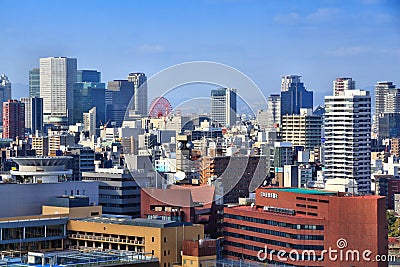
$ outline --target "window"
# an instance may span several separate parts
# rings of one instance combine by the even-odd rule
[[[166,243],[166,237],[164,237],[164,243]]]
[[[152,242],[154,242],[154,237],[152,237]]]
[[[166,250],[164,250],[164,256],[166,256]]]

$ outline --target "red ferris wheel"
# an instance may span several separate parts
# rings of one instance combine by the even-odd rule
[[[148,114],[150,118],[156,118],[167,117],[172,111],[172,107],[170,103],[166,98],[162,97],[157,97],[151,102],[149,110],[149,114]]]

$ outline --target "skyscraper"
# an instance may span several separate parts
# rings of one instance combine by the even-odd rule
[[[375,109],[373,129],[373,133],[379,133],[379,118],[384,116],[385,113],[400,113],[400,88],[397,89],[395,85],[391,82],[386,81],[377,82],[375,86]],[[379,135],[377,139],[380,139]]]
[[[100,72],[96,70],[77,70],[77,82],[89,82],[100,83],[101,81],[101,72]]]
[[[143,73],[130,73],[128,76],[128,81],[133,82],[134,86],[134,107],[135,113],[139,115],[146,116],[148,115],[148,101],[147,82],[146,84],[147,79],[146,75]]]
[[[73,85],[77,79],[77,58],[56,57],[40,58],[40,97],[43,98],[44,123],[52,123],[65,124],[72,123],[73,119]]]
[[[120,127],[125,118],[125,114],[127,110],[131,100],[134,95],[134,86],[133,82],[129,82],[128,80],[115,80],[108,82],[108,88],[106,91],[106,118],[112,122],[115,122],[117,127]]]
[[[342,95],[336,96],[326,96],[325,99],[326,110],[325,115],[325,170],[324,174],[326,179],[332,179],[337,178],[343,181],[350,180],[356,184],[355,189],[359,194],[366,194],[370,193],[371,187],[370,167],[371,137],[371,99],[368,91],[358,90],[346,90]]]
[[[29,71],[29,96],[32,97],[40,97],[40,69],[38,68],[33,68],[33,69]]]
[[[287,75],[282,77],[281,88],[281,116],[288,114],[300,114],[300,108],[313,108],[313,92],[305,90],[304,84],[300,81],[301,76],[297,75]]]
[[[42,98],[34,97],[31,97],[27,98],[21,98],[21,102],[24,103],[25,109],[25,126],[27,131],[33,134],[37,131],[41,131],[43,127],[43,100]]]
[[[216,89],[211,91],[211,118],[222,126],[231,126],[235,125],[236,121],[237,101],[237,89],[227,88]]]
[[[25,128],[25,112],[24,103],[20,102],[17,100],[9,100],[3,103],[3,138],[10,138],[15,140],[17,136],[18,138],[24,138]]]
[[[4,74],[0,76],[0,100],[2,103],[7,101],[11,99],[11,83],[8,78],[5,74]],[[2,119],[2,114],[3,110],[4,109],[0,108],[0,116]],[[4,121],[0,120],[0,124],[2,124],[2,122]]]
[[[83,114],[89,111],[92,107],[96,107],[96,125],[98,126],[100,125],[100,121],[104,122],[105,120],[106,107],[105,104],[105,95],[106,87],[105,83],[93,82],[78,82],[73,84],[74,96],[73,123],[83,122]]]
[[[352,80],[352,78],[338,78],[334,81],[333,82],[333,95],[336,96],[340,95],[341,94],[346,90],[351,90],[355,89],[355,81]]]

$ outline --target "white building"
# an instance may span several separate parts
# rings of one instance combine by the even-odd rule
[[[342,95],[344,91],[349,90],[354,90],[355,88],[355,81],[352,80],[352,78],[338,78],[334,81],[333,82],[333,95],[336,96]]]
[[[47,123],[64,123],[62,124],[72,123],[73,97],[73,85],[77,80],[77,58],[56,57],[40,58],[40,97],[43,98],[43,102],[44,122]]]
[[[87,112],[88,113],[83,113],[84,129],[84,130],[89,132],[89,136],[92,137],[93,135],[96,136],[96,107],[94,107]]]
[[[237,97],[237,89],[227,88],[220,88],[222,89],[211,90],[211,118],[218,123],[224,127],[227,126],[232,126],[236,124]]]
[[[146,75],[143,73],[130,73],[127,80],[134,83],[134,101],[135,113],[139,115],[146,116],[148,115],[148,109],[147,111],[148,103],[148,97],[147,82],[146,84],[147,79]]]
[[[359,194],[369,194],[371,190],[371,164],[370,160],[371,144],[371,99],[368,91],[358,90],[346,90],[342,95],[336,96],[325,96],[325,103],[326,107],[325,120],[325,165],[326,169],[324,173],[327,180],[332,179],[340,179],[349,181],[353,180]],[[348,187],[339,186],[344,190]]]

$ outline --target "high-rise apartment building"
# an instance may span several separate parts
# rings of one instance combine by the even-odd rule
[[[3,138],[10,138],[15,140],[17,136],[19,138],[24,138],[25,128],[25,110],[24,103],[20,102],[17,100],[9,100],[3,103]]]
[[[25,106],[25,127],[27,131],[33,134],[37,131],[42,131],[43,127],[43,99],[39,97],[30,97],[28,98],[21,98],[21,102],[23,102]]]
[[[34,68],[29,71],[29,96],[32,97],[40,97],[40,69],[38,68]]]
[[[281,88],[281,116],[288,114],[300,114],[300,108],[313,108],[313,91],[307,91],[300,79],[302,77],[298,75],[286,75],[282,77]]]
[[[356,89],[355,86],[355,81],[352,80],[352,78],[348,78],[340,77],[342,78],[337,78],[337,79],[333,81],[333,95],[336,96],[341,95],[344,91]]]
[[[106,118],[112,122],[115,122],[117,127],[121,126],[124,120],[127,109],[133,107],[129,105],[131,100],[134,95],[134,83],[127,80],[115,80],[113,81],[109,81],[107,89],[105,93],[106,105]]]
[[[77,79],[77,58],[56,57],[40,58],[40,97],[43,98],[44,123],[50,123],[67,124],[73,122],[73,85]]]
[[[130,73],[128,76],[128,81],[133,82],[134,86],[134,107],[135,113],[139,115],[146,116],[148,115],[148,97],[147,82],[146,84],[147,79],[146,75],[143,73]]]
[[[87,82],[100,83],[101,81],[101,72],[100,72],[96,70],[77,70],[77,82]]]
[[[5,74],[1,74],[3,75],[0,75],[0,101],[3,102],[1,103],[6,102],[11,99],[11,83],[8,78]],[[0,108],[0,118],[4,117],[2,115],[3,110],[4,109]],[[1,121],[0,119],[0,124],[3,123],[2,119]]]
[[[237,101],[237,89],[227,88],[216,89],[211,91],[211,118],[218,123],[223,127],[235,125],[236,121]]]
[[[343,95],[335,96],[325,96],[325,103],[326,108],[324,125],[325,131],[325,179],[332,179],[336,178],[343,179],[348,179],[355,183],[357,192],[348,192],[351,193],[368,194],[371,190],[370,164],[371,141],[371,99],[368,91],[358,90],[347,90]]]
[[[280,125],[281,113],[281,99],[280,95],[273,94],[268,97],[267,102],[267,109],[265,110],[259,110],[257,113],[257,121],[261,128],[261,129],[265,129],[270,130],[276,128]]]
[[[294,146],[300,146],[305,148],[303,149],[311,150],[321,145],[322,116],[316,116],[312,114],[312,109],[301,109],[299,114],[286,115],[282,116],[281,134],[283,142],[290,142]]]

